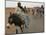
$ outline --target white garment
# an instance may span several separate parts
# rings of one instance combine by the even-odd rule
[[[17,8],[16,9],[15,14],[16,12],[19,16],[20,14],[20,18],[21,16],[24,21],[25,21],[24,28],[24,32],[29,32],[29,16],[27,16],[19,7]]]

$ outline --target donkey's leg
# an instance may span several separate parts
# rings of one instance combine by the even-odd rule
[[[18,34],[18,30],[16,28],[16,34]]]
[[[21,25],[22,33],[24,30],[24,25]]]
[[[24,25],[21,25],[20,27],[21,31],[22,33],[24,29]]]
[[[21,33],[21,30],[19,26],[16,26],[16,33]]]
[[[22,32],[23,32],[22,27],[20,27],[21,31]]]

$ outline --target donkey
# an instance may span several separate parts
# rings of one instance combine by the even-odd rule
[[[8,18],[8,23],[11,25],[14,23],[15,26],[19,26],[22,32],[23,32],[22,24],[23,26],[25,22],[23,22],[25,21],[21,19],[18,14],[13,14],[15,13],[11,14]],[[16,32],[17,34],[17,30],[16,28]]]

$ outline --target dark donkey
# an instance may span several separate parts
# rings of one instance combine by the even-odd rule
[[[19,16],[19,15],[12,13],[14,14],[11,14],[8,18],[9,25],[10,23],[12,25],[14,22],[15,26],[19,26],[22,32],[23,32],[21,24],[22,25],[24,25],[24,20],[22,20]],[[16,28],[16,32],[17,34],[17,30]]]

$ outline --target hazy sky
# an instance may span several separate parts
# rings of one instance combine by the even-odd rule
[[[37,7],[35,6],[41,7],[39,6],[44,5],[44,3],[37,3],[25,2],[21,2],[22,7],[23,6],[30,7]],[[16,7],[18,2],[6,1],[6,7],[14,7],[15,8]]]

